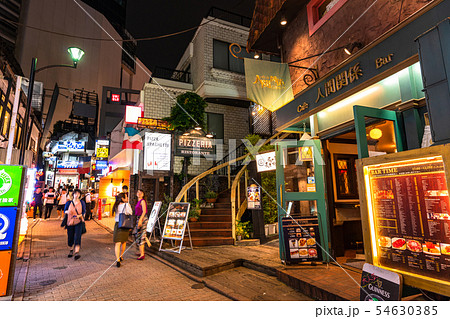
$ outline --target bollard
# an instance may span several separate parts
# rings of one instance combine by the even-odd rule
[[[98,200],[98,220],[101,220],[102,218],[102,202],[100,198]]]

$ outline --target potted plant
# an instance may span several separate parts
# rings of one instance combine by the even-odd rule
[[[194,199],[194,202],[190,204],[190,209],[188,217],[189,222],[197,222],[200,215],[200,210],[198,207],[200,206],[201,200]]]
[[[236,220],[236,239],[239,241],[243,239],[249,238],[249,234],[250,224],[249,226],[250,221],[245,222],[241,222],[239,219],[237,222]]]
[[[215,203],[217,199],[218,195],[217,193],[211,190],[207,192],[206,191],[205,197],[207,202],[210,203]]]

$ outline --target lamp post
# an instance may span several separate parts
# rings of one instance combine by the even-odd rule
[[[24,121],[25,123],[23,131],[23,136],[25,137],[21,146],[20,151],[19,164],[23,166],[26,148],[27,150],[31,132],[31,126],[29,129],[30,121],[30,115],[32,99],[33,90],[35,74],[46,69],[59,67],[63,67],[76,68],[78,63],[84,55],[84,51],[77,47],[69,47],[68,51],[72,59],[73,63],[72,65],[61,64],[57,65],[50,65],[37,69],[36,70],[37,58],[32,58],[29,83],[28,91],[26,112]],[[15,98],[18,98],[16,94]]]

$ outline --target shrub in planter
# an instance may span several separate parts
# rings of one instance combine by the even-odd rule
[[[207,202],[212,203],[216,202],[216,200],[218,196],[218,194],[216,192],[212,191],[207,191],[209,192],[206,192],[205,197],[207,201]]]

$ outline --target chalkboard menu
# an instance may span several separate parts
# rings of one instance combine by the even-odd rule
[[[369,212],[369,219],[375,236],[373,245],[376,245],[378,264],[393,269],[443,280],[449,282],[450,274],[450,206],[443,160],[441,156],[431,157],[384,164],[365,166],[364,171],[366,181]]]
[[[322,261],[322,251],[320,247],[320,239],[318,219],[319,218],[311,216],[312,217],[286,217],[282,219],[283,232],[286,255],[286,261],[292,263],[318,261]]]

